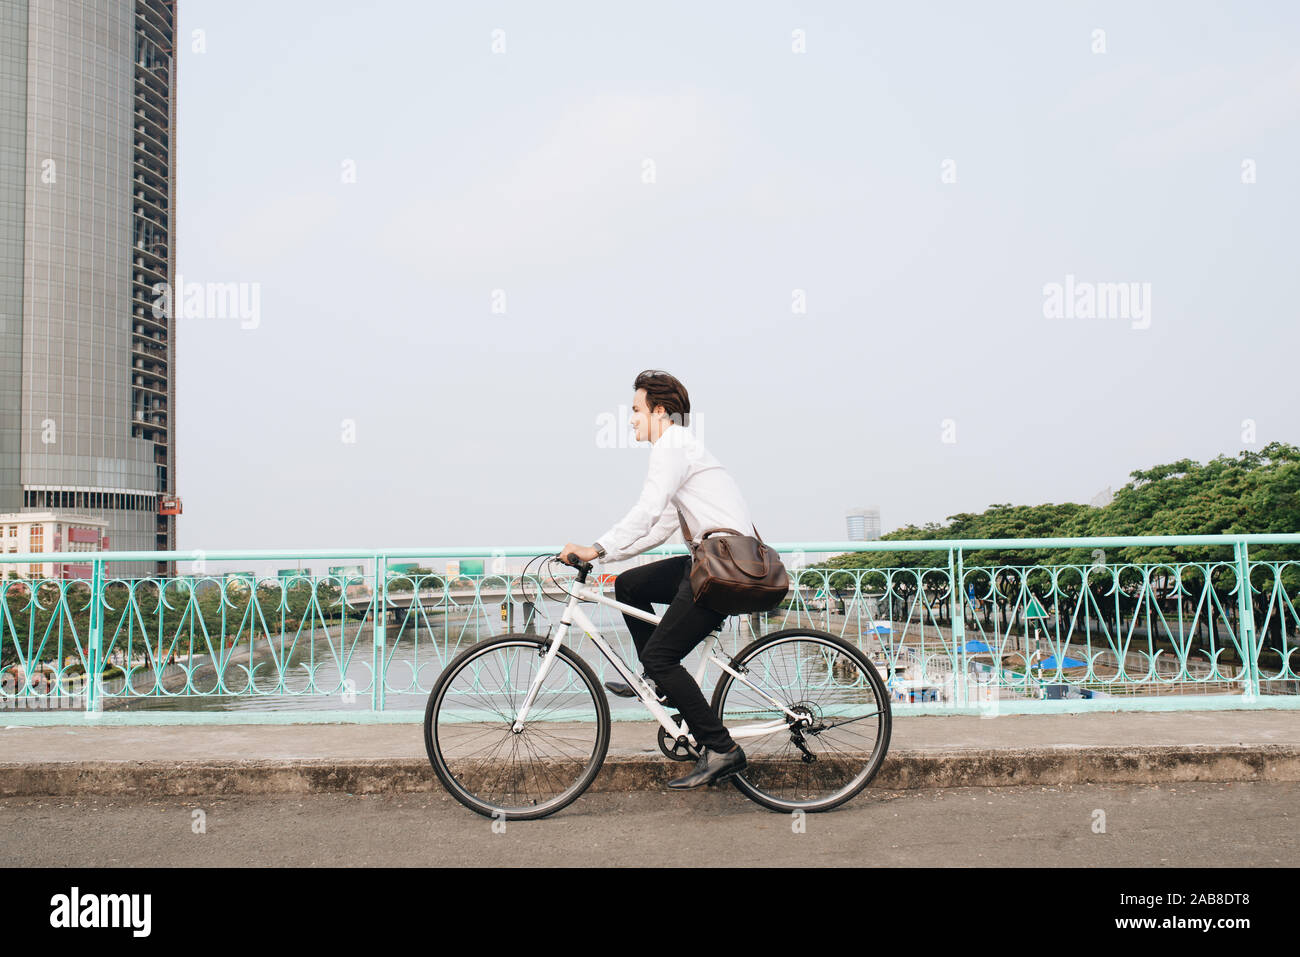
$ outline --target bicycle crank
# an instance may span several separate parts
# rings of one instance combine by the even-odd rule
[[[658,734],[658,747],[664,755],[673,760],[682,762],[699,760],[700,755],[697,749],[684,739],[672,739],[664,728],[660,726]],[[674,721],[680,723],[681,719],[680,713],[672,715]]]

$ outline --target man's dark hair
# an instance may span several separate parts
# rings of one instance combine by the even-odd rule
[[[661,404],[674,423],[684,426],[689,425],[690,400],[685,386],[676,378],[670,374],[659,370],[644,370],[635,378],[634,391],[644,388],[646,392],[646,408],[651,412]]]

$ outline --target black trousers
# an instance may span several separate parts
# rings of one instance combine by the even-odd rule
[[[669,604],[657,625],[623,613],[645,672],[668,698],[668,705],[680,710],[698,744],[716,752],[729,751],[735,743],[704,697],[690,672],[681,665],[681,660],[728,616],[695,605],[689,577],[692,557],[683,554],[620,572],[615,579],[615,600],[652,613],[652,603]]]

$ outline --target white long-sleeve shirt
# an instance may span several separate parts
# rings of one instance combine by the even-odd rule
[[[691,531],[693,542],[698,543],[703,532],[716,527],[732,528],[743,534],[755,534],[751,513],[733,478],[692,432],[680,425],[670,425],[652,445],[648,474],[638,501],[624,517],[595,541],[606,551],[602,561],[609,563],[633,556],[663,543],[680,525],[676,511],[679,506]]]

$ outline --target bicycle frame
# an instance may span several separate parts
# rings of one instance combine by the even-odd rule
[[[584,599],[608,606],[651,623],[659,624],[661,617],[620,602],[603,594],[596,588],[580,580],[569,594],[570,598],[543,661],[534,679],[512,728],[516,734],[521,731],[539,689],[570,628],[576,624],[593,642],[610,663],[636,692],[639,699],[673,740],[686,736],[693,746],[697,744],[684,719],[680,724],[675,722],[644,681],[630,669],[580,607],[579,602]],[[807,716],[794,712],[761,689],[757,688],[740,672],[733,669],[729,662],[711,653],[705,653],[695,676],[697,685],[702,681],[707,664],[710,660],[798,723],[807,723]],[[791,725],[781,718],[766,722],[728,729],[733,740],[760,737],[788,729]]]

